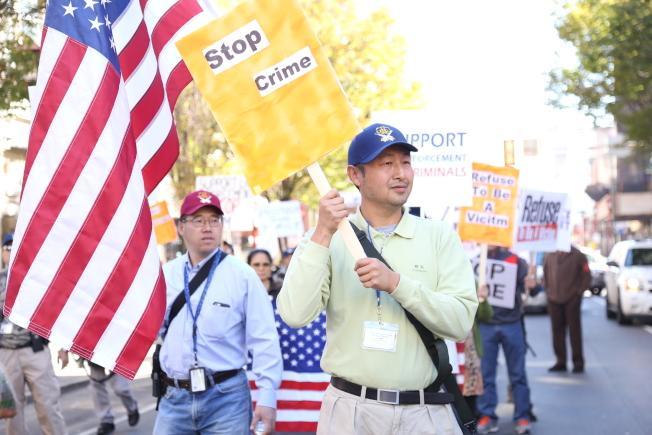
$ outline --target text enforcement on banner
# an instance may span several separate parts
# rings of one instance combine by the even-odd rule
[[[203,51],[204,56],[214,74],[219,74],[248,59],[258,51],[268,47],[270,43],[266,35],[257,21],[253,20],[215,43]],[[306,46],[274,65],[254,75],[253,80],[261,96],[265,96],[299,78],[317,67],[317,63],[309,47]]]

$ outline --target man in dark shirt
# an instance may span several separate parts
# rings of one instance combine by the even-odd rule
[[[478,432],[483,433],[493,433],[498,431],[496,408],[497,404],[496,379],[496,373],[499,348],[503,348],[514,401],[514,413],[513,418],[517,434],[530,434],[530,394],[525,367],[526,344],[522,319],[522,295],[525,290],[525,280],[528,270],[527,262],[505,248],[490,246],[488,252],[488,259],[500,261],[516,266],[516,278],[513,308],[508,308],[492,305],[493,317],[487,322],[479,322],[484,352],[481,362],[484,386],[484,394],[479,397],[477,401],[478,411],[481,415],[478,425]]]
[[[570,253],[558,251],[547,255],[544,261],[544,285],[547,290],[548,306],[552,329],[553,347],[556,357],[556,363],[548,370],[553,372],[560,371],[566,371],[566,330],[569,330],[572,351],[573,373],[582,373],[584,369],[584,359],[582,345],[581,320],[581,305],[583,293],[590,285],[591,277],[587,259],[585,255],[572,245]]]

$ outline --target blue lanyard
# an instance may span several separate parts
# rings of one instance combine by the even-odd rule
[[[382,315],[381,296],[380,292],[378,289],[374,289],[376,292],[377,308],[377,312],[378,320],[379,324],[382,324]],[[370,226],[368,222],[367,225],[367,234],[368,238],[371,243],[375,247],[373,240],[370,233]],[[384,244],[381,248],[380,253],[382,256],[382,251],[384,248]]]
[[[194,360],[195,366],[198,366],[197,351],[197,321],[203,305],[207,291],[211,283],[214,272],[217,266],[222,260],[221,252],[218,250],[214,255],[218,256],[213,261],[205,282],[205,284],[197,306],[195,312],[193,313],[191,305],[190,296],[189,283],[188,268],[184,266],[184,295],[188,309],[193,321],[193,326],[192,335]]]

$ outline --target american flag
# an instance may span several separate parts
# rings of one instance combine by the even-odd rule
[[[320,361],[326,339],[326,318],[325,313],[321,314],[307,326],[297,329],[289,327],[281,318],[276,307],[276,300],[273,301],[276,324],[279,335],[284,370],[280,389],[277,393],[277,415],[276,432],[316,432],[322,398],[330,380],[330,375],[322,371],[320,367]],[[248,372],[252,389],[252,396],[254,403],[257,397],[252,373]]]
[[[20,212],[15,233],[4,314],[18,324],[128,378],[133,378],[159,330],[165,307],[165,286],[157,253],[147,197],[177,159],[179,145],[172,114],[176,99],[191,78],[173,42],[212,20],[196,0],[51,0],[47,3],[37,82],[31,101],[34,114],[27,151]]]

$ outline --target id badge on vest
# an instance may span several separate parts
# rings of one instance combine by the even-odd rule
[[[365,321],[363,325],[363,338],[362,347],[363,349],[376,350],[390,352],[395,352],[396,350],[397,339],[399,330],[399,325],[395,324],[376,321]]]
[[[13,323],[8,320],[9,319],[4,319],[0,324],[0,334],[7,335],[12,334],[13,332],[14,327]]]
[[[205,369],[202,367],[195,367],[189,370],[189,375],[191,392],[195,393],[198,392],[202,392],[206,390],[206,382]]]

